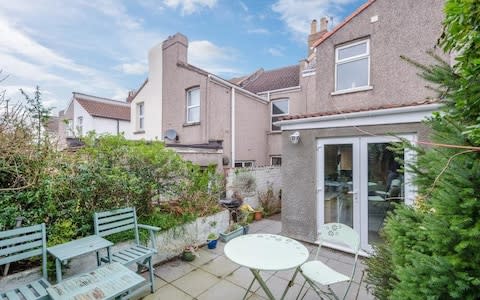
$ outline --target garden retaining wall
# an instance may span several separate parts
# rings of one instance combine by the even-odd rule
[[[229,212],[225,210],[213,215],[206,217],[199,218],[194,222],[175,227],[165,231],[160,232],[157,236],[157,247],[158,253],[153,258],[153,263],[157,264],[177,256],[182,252],[184,246],[188,244],[196,244],[198,245],[205,244],[208,234],[212,232],[219,233],[225,231],[229,224]],[[36,268],[28,270],[10,275],[5,277],[0,277],[0,291],[7,290],[29,282],[41,277],[41,272],[40,268]],[[64,278],[96,269],[96,259],[95,252],[84,256],[77,257],[71,260],[68,268],[62,267]],[[120,249],[129,247],[132,242],[121,242],[112,247],[113,252]],[[49,254],[48,259],[53,269],[53,259]],[[132,265],[131,269],[136,271],[136,265]],[[106,256],[106,250],[102,250],[104,251]]]
[[[244,202],[250,205],[255,208],[259,206],[258,196],[258,192],[266,192],[271,185],[275,194],[278,195],[282,187],[282,183],[281,168],[278,166],[264,166],[266,167],[242,168],[230,169],[226,176],[227,185],[226,186],[226,194],[227,198],[231,198],[234,192],[238,190],[244,197]],[[256,187],[256,191],[252,193],[243,194],[241,190],[235,185],[235,179],[238,174],[245,172],[251,174],[255,179]]]

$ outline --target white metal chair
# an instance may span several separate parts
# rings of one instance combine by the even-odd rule
[[[360,238],[357,232],[347,225],[339,223],[329,223],[322,226],[319,233],[318,248],[316,253],[315,260],[309,261],[299,267],[300,274],[306,279],[300,290],[297,299],[299,298],[306,283],[307,283],[311,286],[306,290],[301,299],[303,299],[311,287],[322,300],[324,296],[329,299],[345,299],[351,285],[352,280],[355,273],[358,258],[358,254],[360,247]],[[319,260],[318,259],[318,255],[323,242],[329,242],[348,247],[355,255],[354,263],[352,269],[352,273],[348,276],[334,270]],[[331,285],[343,282],[348,282],[348,285],[345,290],[343,297],[339,298],[334,292],[331,287]],[[322,290],[321,287],[326,287],[328,291]]]

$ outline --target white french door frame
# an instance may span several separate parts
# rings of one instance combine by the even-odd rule
[[[320,226],[324,224],[325,209],[324,202],[325,192],[324,194],[325,178],[324,162],[325,158],[325,145],[352,145],[352,186],[353,218],[353,225],[355,230],[360,231],[360,221],[358,217],[355,213],[359,208],[359,196],[358,192],[359,188],[358,178],[359,174],[359,161],[356,154],[359,150],[359,142],[357,137],[349,138],[333,138],[317,139],[317,178],[316,183],[317,205],[317,233],[319,232]]]
[[[317,204],[317,233],[319,230],[320,226],[324,224],[325,208],[324,201],[325,172],[324,168],[325,150],[325,145],[343,145],[348,144],[352,145],[352,178],[353,186],[352,190],[353,196],[353,225],[355,230],[360,233],[362,254],[367,255],[373,251],[372,247],[368,243],[368,144],[373,143],[386,143],[397,142],[403,139],[415,144],[417,139],[416,134],[407,134],[397,135],[397,137],[389,136],[372,136],[352,137],[330,138],[322,138],[317,140],[317,177],[316,182]],[[412,175],[406,166],[404,176],[404,190],[405,204],[409,205],[413,204],[416,194],[416,189],[412,182]],[[415,162],[415,153],[409,149],[405,149],[404,156],[405,165],[411,164]],[[338,245],[325,245],[333,248],[345,251],[346,249]]]

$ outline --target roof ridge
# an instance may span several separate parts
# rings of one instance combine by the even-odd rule
[[[351,14],[347,17],[340,23],[334,28],[330,31],[321,36],[317,41],[313,43],[312,48],[315,48],[339,30],[349,22],[355,17],[361,13],[372,4],[377,0],[368,0],[359,7]]]
[[[85,94],[81,93],[73,92],[75,100],[81,100],[97,102],[110,104],[114,105],[125,106],[130,106],[130,103],[112,99],[109,98],[99,97],[92,95]],[[80,96],[85,96],[88,98],[82,97]]]

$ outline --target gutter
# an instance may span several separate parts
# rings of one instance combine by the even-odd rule
[[[293,91],[301,90],[301,86],[294,86],[292,87],[283,88],[279,89],[271,90],[260,92],[257,94],[259,95],[277,93]]]
[[[225,80],[214,75],[210,74],[208,74],[208,78],[222,84],[232,88],[234,88],[243,93],[254,98],[254,100],[258,101],[264,104],[268,104],[268,101],[261,97],[256,94],[244,89]]]
[[[314,117],[301,118],[301,119],[284,120],[275,122],[273,125],[280,126],[311,123],[318,122],[338,120],[354,119],[358,118],[386,116],[390,115],[410,113],[417,112],[425,112],[438,110],[442,105],[437,103],[433,104],[427,104],[415,106],[408,106],[396,108],[383,109],[367,111],[347,113]]]

